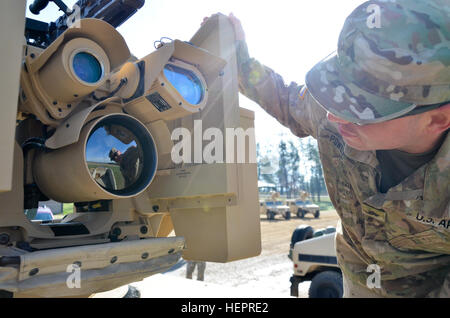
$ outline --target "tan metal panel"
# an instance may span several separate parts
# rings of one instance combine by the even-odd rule
[[[2,129],[0,136],[0,152],[2,157],[0,165],[0,192],[6,191],[10,191],[12,186],[12,176],[15,127],[19,89],[20,68],[24,42],[25,10],[26,0],[4,0],[0,2],[0,28],[2,31],[0,34],[0,68],[2,71],[2,77],[0,81],[0,95],[2,99],[2,116],[0,116],[0,126]]]
[[[186,250],[182,253],[185,259],[219,262],[227,262],[259,255],[261,251],[261,239],[257,184],[257,172],[256,163],[215,163],[209,164],[196,162],[192,164],[186,163],[180,168],[170,169],[159,172],[147,190],[152,205],[169,210],[176,235],[186,238]],[[209,128],[217,128],[222,132],[224,139],[223,149],[224,161],[226,160],[226,128],[251,128],[254,124],[254,112],[239,108],[238,101],[237,67],[234,49],[234,34],[228,19],[218,15],[208,20],[191,40],[190,42],[199,47],[204,48],[227,61],[223,74],[208,86],[210,95],[214,96],[202,112],[169,123],[170,128],[183,127],[189,129],[195,140],[194,121],[201,120],[201,133]],[[193,154],[196,148],[207,145],[210,141],[192,140],[192,160],[196,161]],[[245,150],[248,159],[249,147],[257,147],[247,143]],[[235,142],[233,158],[237,155]]]

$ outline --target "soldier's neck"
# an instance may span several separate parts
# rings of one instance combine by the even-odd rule
[[[432,151],[437,147],[440,147],[447,135],[448,130],[439,135],[433,136],[427,135],[423,136],[423,138],[415,140],[414,144],[404,146],[396,149],[397,150],[405,152],[412,154],[419,154],[426,153]]]

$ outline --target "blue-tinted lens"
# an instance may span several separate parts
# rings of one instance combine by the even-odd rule
[[[73,61],[73,68],[76,75],[82,80],[88,83],[96,83],[101,79],[102,75],[102,69],[101,65],[97,59],[97,58],[90,54],[85,52],[79,52],[74,56]]]
[[[167,64],[164,68],[164,74],[167,79],[175,88],[182,96],[187,102],[193,105],[199,104],[203,100],[204,89],[201,82],[198,78],[193,72],[186,70],[171,64]]]

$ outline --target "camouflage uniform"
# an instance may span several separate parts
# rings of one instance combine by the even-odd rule
[[[341,219],[336,238],[338,261],[344,276],[345,296],[416,297],[450,297],[450,139],[448,135],[434,158],[386,193],[380,193],[381,170],[375,151],[358,151],[345,144],[335,124],[326,120],[326,111],[357,124],[375,123],[395,118],[421,105],[450,101],[450,8],[448,0],[399,0],[394,1],[369,1],[357,8],[348,18],[341,33],[337,53],[315,66],[306,76],[306,87],[292,83],[287,87],[280,75],[249,56],[246,44],[238,40],[237,47],[240,91],[256,102],[299,137],[312,136],[317,139],[327,187],[332,202]],[[381,270],[381,288],[368,289],[367,281],[372,272],[366,272],[369,264],[377,264]],[[370,15],[369,4],[374,4],[381,8],[381,29],[366,27]]]
[[[195,269],[196,265],[197,267],[197,280],[202,281],[204,281],[204,275],[206,267],[206,262],[202,261],[187,261],[186,274],[186,278],[188,279],[192,279],[193,273]]]

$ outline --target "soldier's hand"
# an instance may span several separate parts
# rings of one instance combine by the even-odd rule
[[[241,24],[240,20],[233,15],[233,13],[228,14],[228,18],[233,27],[236,39],[237,40],[245,41],[245,34]],[[204,17],[203,21],[202,21],[201,25],[204,25],[206,22],[210,17]],[[211,17],[214,16],[213,14]]]
[[[233,13],[230,13],[228,17],[229,19],[229,20],[233,26],[236,38],[236,40],[239,40],[244,41],[245,39],[245,34],[241,23],[239,19],[234,16]]]

